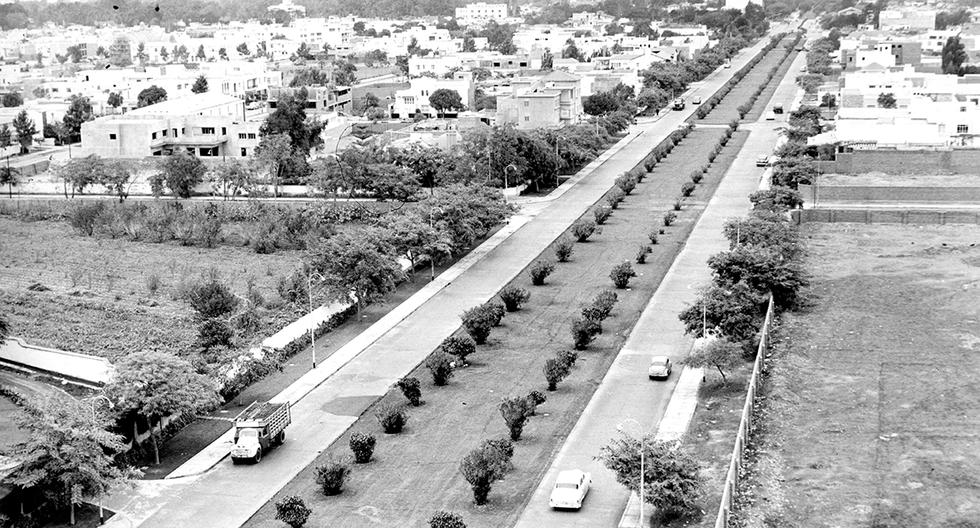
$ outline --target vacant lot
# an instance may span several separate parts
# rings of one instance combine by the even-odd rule
[[[762,427],[755,437],[749,479],[743,483],[739,526],[822,527],[980,527],[980,389],[976,383],[980,371],[980,232],[966,227],[835,224],[809,224],[804,231],[809,238],[808,266],[813,275],[810,309],[783,317],[765,388]]]
[[[13,334],[37,344],[114,359],[134,350],[157,347],[167,350],[180,351],[191,344],[197,333],[190,307],[176,295],[180,286],[214,272],[238,294],[244,296],[250,279],[266,299],[277,299],[276,285],[280,277],[299,267],[299,253],[283,251],[263,256],[248,248],[221,246],[211,249],[103,238],[86,237],[74,233],[66,223],[58,221],[25,222],[0,216],[0,263],[0,302],[10,319]],[[159,288],[154,295],[147,286],[152,275],[160,280]]]

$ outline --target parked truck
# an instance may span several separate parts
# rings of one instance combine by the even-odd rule
[[[673,101],[673,110],[677,111],[682,110],[685,108],[685,102],[683,98],[678,98]]]
[[[231,457],[234,464],[239,464],[245,461],[256,463],[260,461],[264,453],[285,441],[285,430],[291,421],[290,408],[289,403],[253,402],[234,419],[234,445],[231,451]]]

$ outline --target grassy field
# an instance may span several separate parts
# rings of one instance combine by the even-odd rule
[[[805,227],[809,249],[808,266],[813,275],[809,310],[783,316],[765,385],[762,426],[753,439],[749,476],[743,483],[737,527],[782,527],[967,528],[980,526],[980,393],[980,332],[980,234],[973,226],[918,226],[835,224],[812,224]]]
[[[5,233],[0,244],[0,302],[10,319],[12,334],[37,344],[115,359],[132,351],[155,347],[179,351],[193,342],[197,333],[189,306],[177,297],[177,290],[185,283],[215,271],[238,295],[245,295],[248,277],[254,279],[256,287],[266,299],[277,299],[276,285],[280,277],[299,267],[299,252],[282,251],[269,255],[261,255],[248,248],[221,246],[211,249],[103,238],[86,237],[74,233],[66,223],[58,221],[26,222],[0,217],[0,232]],[[146,286],[150,275],[157,275],[162,283],[155,295]]]

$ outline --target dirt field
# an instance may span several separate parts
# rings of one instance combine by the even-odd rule
[[[738,527],[784,527],[967,528],[980,526],[980,389],[976,383],[980,374],[980,233],[968,227],[837,224],[807,224],[812,308],[783,317],[765,387],[762,426],[753,440],[757,455],[751,459],[749,478],[743,482]]]
[[[213,269],[238,295],[245,295],[247,277],[251,276],[266,299],[275,299],[277,279],[299,267],[299,253],[283,251],[263,256],[248,248],[221,246],[211,249],[113,239],[85,237],[74,233],[66,223],[54,221],[26,222],[0,217],[0,290],[0,304],[11,318],[12,334],[37,344],[114,359],[131,351],[151,347],[179,350],[195,339],[196,327],[191,320],[192,312],[186,302],[174,300],[176,290],[183,281],[196,279]],[[159,291],[152,296],[147,287],[147,280],[152,273],[162,281]],[[29,286],[41,284],[50,291],[29,291]]]

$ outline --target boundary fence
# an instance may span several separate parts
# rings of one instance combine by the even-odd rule
[[[760,340],[749,383],[729,467],[726,475],[722,497],[716,521],[715,528],[728,528],[731,511],[734,506],[735,491],[742,471],[742,462],[745,446],[752,428],[753,412],[754,403],[760,381],[761,372],[770,343],[770,332],[774,312],[772,295],[770,295],[767,305],[766,315],[760,333]]]

